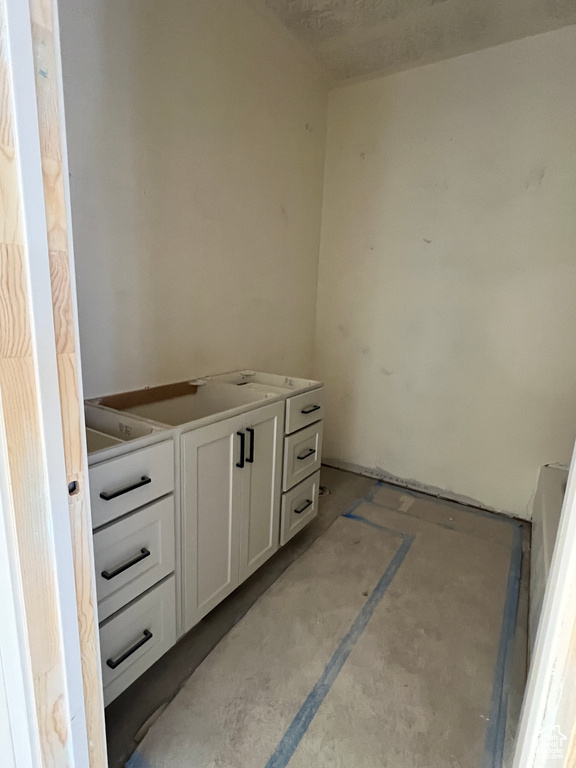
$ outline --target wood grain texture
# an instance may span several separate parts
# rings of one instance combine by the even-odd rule
[[[30,0],[37,102],[49,254],[57,362],[67,483],[77,482],[78,492],[68,497],[73,552],[84,693],[91,768],[103,768],[107,765],[100,666],[97,636],[98,631],[93,570],[92,538],[84,450],[82,403],[79,397],[79,357],[71,279],[69,237],[70,223],[67,217],[67,180],[63,163],[63,147],[62,84],[59,66],[60,56],[59,46],[55,33],[57,29],[57,5],[55,0]]]
[[[71,763],[71,722],[68,707],[65,662],[60,629],[59,598],[55,572],[55,555],[41,421],[37,373],[31,334],[31,305],[27,279],[27,254],[23,238],[21,201],[13,127],[10,68],[6,44],[5,6],[0,3],[0,103],[2,111],[0,121],[0,214],[3,222],[0,237],[0,386],[2,398],[0,417],[3,421],[7,444],[7,458],[11,489],[9,514],[15,531],[27,633],[26,640],[31,661],[37,729],[40,737],[43,765],[52,768],[67,768]]]
[[[55,16],[55,9],[56,7],[52,0],[30,0],[30,15],[33,22],[50,31],[53,31],[53,23]]]
[[[29,357],[32,352],[27,300],[27,292],[24,269],[24,252],[22,246],[5,243],[0,243],[0,328],[4,329],[0,336],[0,354],[1,358],[24,357]]]
[[[22,226],[19,199],[16,187],[15,152],[13,129],[12,107],[10,95],[8,63],[6,49],[5,29],[2,21],[2,33],[0,37],[0,241],[7,246],[23,246]],[[0,11],[4,13],[3,6]]]

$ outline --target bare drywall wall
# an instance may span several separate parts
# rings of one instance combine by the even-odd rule
[[[570,27],[376,80],[336,89],[330,96],[316,335],[316,375],[326,380],[328,397],[323,453],[329,460],[373,469],[470,497],[488,506],[525,516],[541,464],[553,462],[568,463],[576,432],[576,94],[576,27]]]
[[[313,346],[328,82],[297,47],[247,4],[236,0],[170,0],[160,3],[149,0],[61,0],[61,19],[65,94],[84,382],[86,397],[241,367],[309,375]]]

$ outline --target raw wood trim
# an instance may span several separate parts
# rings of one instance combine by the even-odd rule
[[[121,411],[129,408],[175,398],[196,393],[198,388],[197,386],[186,381],[165,385],[148,388],[106,396],[89,401],[88,402],[104,406]]]
[[[58,378],[67,484],[76,483],[77,492],[69,496],[69,511],[73,553],[77,608],[90,768],[102,768],[107,765],[99,650],[96,601],[86,459],[84,452],[84,429],[77,330],[75,324],[75,308],[71,266],[68,175],[64,139],[62,84],[56,0],[30,0],[30,9],[38,119],[48,243]]]
[[[71,749],[71,718],[68,706],[66,667],[60,628],[59,597],[54,565],[55,553],[53,540],[51,499],[46,489],[49,484],[45,462],[40,398],[37,383],[37,367],[32,336],[31,299],[27,275],[28,253],[23,239],[22,201],[14,136],[13,75],[8,45],[5,0],[0,5],[0,96],[2,107],[0,161],[0,181],[3,227],[0,245],[0,308],[1,330],[0,355],[0,382],[2,431],[5,439],[9,492],[3,492],[10,506],[2,512],[14,531],[16,552],[11,555],[18,562],[26,625],[26,637],[34,689],[35,715],[43,766],[68,766]]]
[[[20,583],[14,520],[9,490],[6,436],[3,427],[3,421],[0,417],[0,604],[2,608],[2,619],[0,623],[0,690],[0,721],[0,754],[4,768],[4,761],[9,762],[7,768],[19,768],[23,766],[39,766],[41,762],[40,740],[36,725],[35,709],[33,697],[33,685],[32,666],[26,650],[19,639],[25,634],[25,617],[21,601],[18,597]],[[0,402],[0,415],[3,410]]]
[[[39,747],[33,759],[18,759],[17,766],[51,768],[106,768],[106,757],[87,488],[73,284],[69,250],[66,152],[62,137],[62,94],[55,0],[32,0],[33,19],[26,1],[0,0],[0,434],[1,438],[0,527],[10,534],[8,545],[14,585],[11,594],[15,614],[21,615],[20,660],[13,653],[10,658],[28,677],[30,689],[29,731]],[[63,514],[68,496],[66,484],[73,479],[79,483],[79,493],[70,498],[69,515]],[[11,714],[17,710],[14,696],[6,700]],[[24,740],[24,732],[15,733],[16,740]],[[74,567],[75,585],[69,582]]]

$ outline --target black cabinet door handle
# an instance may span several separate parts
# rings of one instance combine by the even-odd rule
[[[316,453],[316,450],[313,448],[311,448],[306,452],[297,456],[298,461],[299,460],[304,460],[309,457]]]
[[[146,485],[152,482],[152,479],[150,477],[143,475],[139,481],[135,483],[113,491],[108,492],[104,491],[99,494],[102,499],[106,501],[109,501],[118,497],[124,494],[137,489]]]
[[[115,659],[109,659],[105,662],[110,669],[115,669],[152,638],[153,634],[146,628],[143,632],[143,637],[139,640],[130,648],[120,656]]]
[[[239,462],[235,463],[238,468],[244,468],[245,462],[245,433],[239,431],[236,433],[240,438],[240,455]]]
[[[321,405],[310,405],[301,410],[301,414],[307,415],[321,409]]]
[[[313,501],[308,499],[301,508],[296,508],[293,510],[295,514],[300,514],[306,510],[306,509],[312,505]]]
[[[254,454],[255,436],[255,432],[254,428],[246,428],[246,432],[248,432],[250,437],[249,446],[249,455],[246,459],[246,463],[254,463]]]
[[[101,576],[106,580],[110,580],[119,575],[131,567],[148,557],[152,553],[146,548],[142,548],[136,557],[118,566],[111,571],[105,570],[101,572]]]

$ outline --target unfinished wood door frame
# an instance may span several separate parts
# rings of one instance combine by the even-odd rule
[[[570,468],[558,532],[547,585],[523,704],[513,768],[576,767],[576,446]]]
[[[2,229],[0,240],[0,534],[2,621],[0,629],[0,715],[8,725],[0,731],[2,753],[16,768],[106,768],[106,759],[89,502],[78,347],[77,319],[70,231],[70,214],[56,0],[0,0],[0,201]],[[68,494],[69,483],[76,492]]]
[[[26,652],[25,635],[25,622],[18,586],[18,569],[14,559],[16,551],[13,527],[10,523],[8,490],[9,486],[6,458],[7,453],[4,430],[0,424],[0,605],[2,609],[2,620],[0,624],[0,754],[7,763],[7,768],[18,768],[22,766],[40,765],[40,743],[33,727],[34,711],[32,677],[30,661]]]

